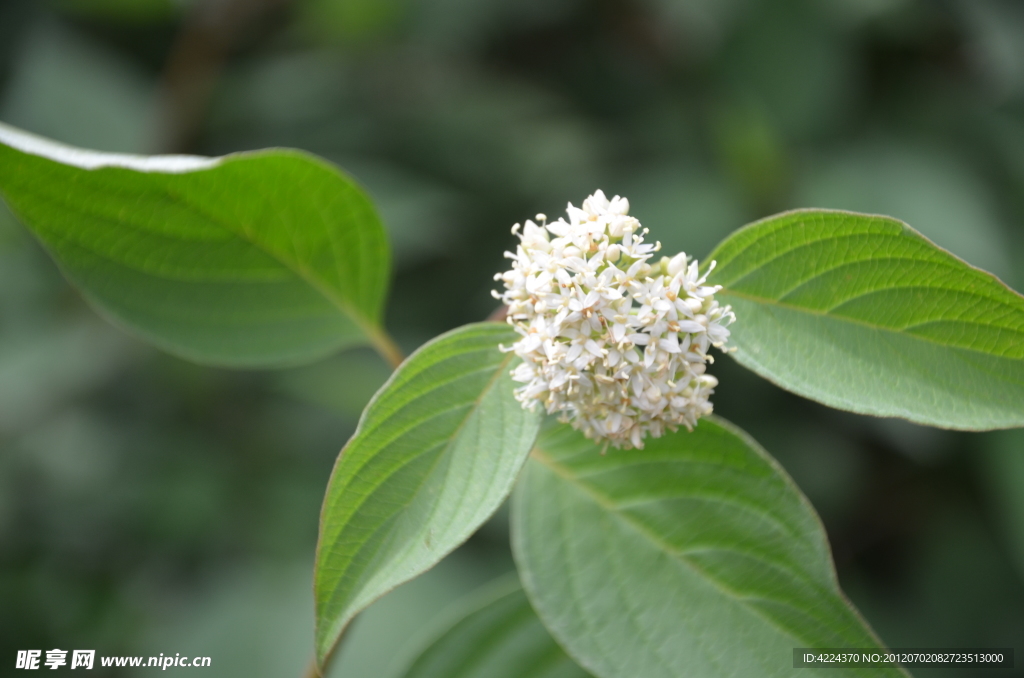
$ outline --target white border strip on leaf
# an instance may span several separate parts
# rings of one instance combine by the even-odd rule
[[[88,170],[106,167],[116,167],[155,173],[184,173],[211,168],[220,164],[220,159],[185,155],[159,155],[149,156],[107,153],[80,149],[37,136],[0,122],[0,143],[29,154],[47,158],[54,161]]]

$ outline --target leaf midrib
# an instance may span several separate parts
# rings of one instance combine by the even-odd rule
[[[423,479],[414,492],[409,493],[410,499],[399,510],[394,512],[389,520],[400,514],[403,510],[407,510],[412,500],[417,494],[423,483],[431,476],[439,461],[443,458],[470,418],[477,409],[484,396],[491,390],[512,357],[509,353],[495,368],[494,374],[471,404],[468,412],[445,443],[445,449],[437,455],[435,460],[423,477]],[[351,619],[351,610],[346,619],[340,615],[338,619],[345,619],[340,622],[336,621],[332,626],[332,647],[337,641],[338,634]],[[374,487],[353,510],[350,516],[362,506],[372,493],[378,489],[384,482],[393,475],[394,470],[383,478]],[[393,563],[396,559],[401,559],[409,549],[404,549],[388,560]],[[346,566],[339,575],[334,578],[334,582],[340,582],[349,568]],[[343,525],[340,530],[335,531],[333,542],[344,529]],[[366,545],[365,539],[358,548],[361,549]],[[377,595],[374,599],[378,598],[387,591]],[[351,564],[352,560],[350,558],[347,563]],[[436,503],[432,510],[436,511]],[[334,598],[333,593],[329,598]],[[384,521],[382,525],[389,521]]]
[[[505,641],[510,632],[522,628],[530,623],[533,612],[528,603],[524,606],[519,606],[513,609],[512,613],[499,620],[498,623],[491,623],[483,640],[477,644],[455,669],[451,675],[460,676],[468,674],[473,670],[477,670],[488,657],[488,651],[495,647],[500,647]],[[518,593],[518,590],[499,599],[491,604],[502,603]]]
[[[904,242],[905,234],[879,234],[856,232],[845,234],[828,236],[811,240],[807,240],[789,248],[776,252],[767,259],[749,264],[747,269],[742,271],[738,277],[730,280],[728,284],[735,284],[763,270],[784,257],[804,249],[810,249],[828,242],[836,242],[841,240],[868,237],[876,234],[897,243]],[[911,256],[912,252],[899,252],[876,257],[856,258],[845,260],[830,268],[815,273],[812,277],[798,283],[797,287],[824,274],[838,269],[844,266],[882,260],[904,260],[957,269],[956,264],[948,259],[956,257],[947,253],[945,257],[939,258],[935,257],[936,252],[929,250],[923,250],[924,257]],[[725,276],[730,266],[741,266],[735,263],[736,259],[752,246],[762,241],[756,240],[737,253],[736,257],[716,269],[718,277]],[[969,270],[977,272],[977,269],[968,266]]]
[[[369,445],[369,439],[378,436],[381,429],[397,411],[434,393],[444,387],[469,378],[481,372],[490,372],[508,363],[504,359],[501,363],[485,365],[456,375],[450,379],[434,383],[430,389],[399,403],[397,407],[391,406],[389,415],[377,421],[373,421],[369,427],[364,429],[360,424],[353,436],[353,441],[360,435],[365,442],[348,454],[364,449]],[[378,451],[392,444],[426,422],[440,415],[468,407],[469,411],[458,426],[459,431],[482,398],[482,394],[472,400],[459,402],[446,408],[425,413],[416,418],[408,418],[401,422],[399,428],[389,435],[374,441],[372,447]],[[343,489],[349,486],[349,482],[372,460],[376,452],[372,452],[361,459],[360,465],[353,469],[346,479]],[[435,441],[430,450],[440,444],[446,444],[449,439],[447,436]],[[417,458],[428,450],[422,451],[406,459],[403,463],[407,463]],[[493,374],[483,388],[490,388],[494,380]],[[371,405],[376,406],[376,402],[367,406],[367,419],[370,418]],[[347,444],[340,454],[347,454]],[[395,388],[407,385],[410,380]],[[384,402],[381,406],[393,404]]]
[[[390,394],[396,400],[378,401],[373,409],[381,408],[381,412],[368,412],[366,426],[357,431],[367,438],[376,434],[384,426],[401,410],[439,390],[483,372],[488,372],[496,367],[498,363],[487,363],[480,366],[457,373],[446,379],[433,381],[428,389],[417,394],[407,395],[402,399],[397,399],[398,393]],[[413,381],[422,374],[422,371],[411,375],[401,384],[392,385],[397,390],[409,388]],[[425,415],[417,419],[411,420],[413,426],[434,415]],[[456,356],[443,358],[436,365],[456,357],[461,357],[470,354],[466,353]],[[490,352],[482,347],[472,353],[479,353]],[[471,404],[473,401],[460,401],[461,404]],[[454,409],[462,405],[454,405],[448,409]],[[398,436],[393,436],[386,441],[392,440]]]
[[[502,375],[508,364],[514,356],[509,352],[495,368],[493,376],[481,390],[480,394],[473,400],[468,411],[453,433],[447,439],[443,450],[437,457],[437,461],[431,466],[430,473],[424,474],[424,482],[432,473],[438,462],[448,454],[468,422],[479,409],[484,397],[489,394]],[[440,494],[431,508],[431,512],[426,522],[430,523],[430,520],[436,512],[439,504]],[[411,545],[396,555],[396,559],[404,558],[412,547]],[[402,510],[407,509],[412,500],[403,505]],[[474,465],[480,455],[472,457]],[[422,483],[417,488],[417,492],[422,487]],[[461,507],[463,496],[458,507]],[[411,498],[416,493],[410,493]],[[445,526],[446,530],[451,526]]]
[[[581,491],[608,513],[617,516],[626,524],[649,540],[670,557],[696,573],[707,581],[725,597],[734,600],[768,623],[786,636],[801,642],[805,640],[784,627],[757,607],[747,603],[753,598],[739,596],[710,576],[700,567],[686,558],[684,554],[673,548],[657,535],[619,511],[609,500],[583,483],[578,482],[571,472],[557,462],[539,446],[535,446],[531,455],[555,474]],[[823,588],[838,596],[838,592],[811,579],[802,573],[794,571],[790,567],[781,566],[780,569],[799,575],[798,578],[814,586]],[[794,607],[789,601],[775,600],[773,602],[789,607]],[[843,636],[847,635],[840,630],[836,635]]]
[[[953,348],[989,357],[993,357],[1008,360],[1021,360],[1016,358],[983,350],[973,347],[947,343],[943,343],[929,337],[915,334],[858,319],[796,305],[748,293],[723,288],[718,294],[725,296],[733,296],[764,305],[805,313],[809,315],[837,320],[866,328],[916,340],[935,345],[944,348]],[[995,326],[976,323],[979,327],[993,329],[1002,329]]]
[[[690,492],[685,495],[676,495],[646,494],[641,497],[631,499],[627,502],[618,502],[614,505],[617,511],[637,508],[663,501],[681,501],[690,500],[715,504],[728,504],[742,508],[752,513],[758,513],[756,505],[742,501],[734,500],[722,493],[716,494],[705,489],[701,492]],[[600,471],[592,469],[584,473],[572,472],[572,477],[578,484],[590,486],[592,480],[620,473],[624,470],[656,462],[643,460],[625,462]],[[799,528],[773,516],[771,521],[782,532],[794,538],[799,536]],[[733,473],[741,469],[730,467],[707,460],[695,460],[687,462],[695,467],[726,468]],[[664,464],[667,460],[659,459],[657,463]],[[541,449],[543,454],[542,446],[535,446],[535,450]],[[559,464],[563,469],[565,465]]]
[[[388,390],[405,388],[418,376],[432,367],[457,357],[486,350],[482,348],[476,348],[461,353],[457,350],[458,342],[445,354],[439,357],[431,357],[432,364],[420,368],[416,363],[445,340],[463,331],[466,336],[459,336],[459,342],[478,341],[482,332],[494,332],[495,327],[489,327],[485,324],[477,324],[470,330],[459,328],[440,335],[415,351],[392,373],[385,382],[371,398],[362,413],[352,436],[339,453],[339,462],[352,443],[361,433],[366,435],[368,431],[377,431],[383,422],[374,421],[370,415],[380,407],[392,407],[392,413],[422,396],[417,396],[400,401],[396,404],[390,402],[391,395]],[[443,383],[452,383],[464,377],[468,374],[487,369],[487,365],[467,372],[462,372]],[[334,470],[332,470],[331,483],[334,478]],[[416,371],[412,371],[415,365]]]
[[[794,238],[787,248],[779,250],[763,261],[752,264],[756,270],[800,249],[828,242],[868,236],[933,246],[937,252],[960,262],[958,257],[934,244],[923,235],[899,220],[892,217],[828,209],[804,208],[769,217],[740,228],[712,251],[711,255],[716,255],[721,248],[731,246],[736,249],[729,257],[721,260],[722,270],[734,265],[749,250],[765,242],[766,238],[776,237],[784,231],[794,232],[806,225],[802,222],[810,220],[797,217],[808,217],[824,225],[826,216],[836,216],[844,222],[858,218],[866,219],[871,228],[864,224],[855,227],[860,229],[841,233],[831,232],[817,233],[815,237],[798,240]],[[878,223],[883,228],[872,228]],[[709,260],[718,258],[709,255]],[[747,242],[739,242],[746,237]],[[973,270],[979,269],[968,265]],[[931,254],[933,250],[925,250]]]
[[[240,233],[191,203],[181,195],[171,189],[167,189],[168,195],[174,200],[192,209],[201,215],[273,258],[279,260],[337,307],[339,311],[349,316],[367,336],[372,338],[380,332],[376,323],[341,297],[326,283],[320,280],[318,276],[299,261],[294,261],[282,253],[276,252],[253,239],[247,232],[252,229],[250,224]]]
[[[375,338],[380,331],[375,322],[338,295],[325,283],[321,282],[317,276],[299,262],[293,261],[287,256],[266,247],[251,238],[245,228],[241,233],[188,200],[169,186],[160,186],[159,190],[168,200],[196,213],[208,221],[286,266],[290,270],[324,297],[342,313],[350,318],[368,338]],[[23,191],[39,200],[65,209],[69,209],[64,201],[27,188]],[[96,251],[92,248],[80,243],[83,248],[88,250],[97,257],[123,265]],[[111,221],[135,231],[141,230],[127,222],[119,221],[115,218],[107,218]],[[223,165],[218,165],[214,167],[196,172],[214,171]],[[143,273],[168,280],[175,279],[155,275],[150,272]],[[63,164],[44,157],[43,159],[63,166]],[[70,207],[75,211],[82,211],[76,207]],[[188,243],[193,241],[184,238]]]
[[[635,605],[630,604],[630,597],[622,584],[627,579],[622,576],[616,576],[611,579],[616,583],[615,588],[619,599],[623,604],[626,612],[625,616],[633,627],[637,636],[642,637],[644,645],[646,645],[657,659],[659,664],[671,673],[672,669],[671,663],[663,654],[662,647],[651,640],[643,631],[643,627],[639,621],[640,616]],[[610,542],[611,536],[611,531],[601,530],[605,547],[610,554],[615,554],[617,550]],[[622,575],[623,571],[619,559],[612,555],[607,559],[617,575]],[[563,518],[561,522],[564,527],[568,511],[562,511]],[[611,515],[622,515],[616,512]]]

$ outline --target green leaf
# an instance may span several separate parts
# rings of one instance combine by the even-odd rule
[[[498,582],[477,593],[455,621],[414,659],[401,678],[587,678],[591,675],[575,664],[555,642],[535,614],[517,580],[512,579]]]
[[[347,623],[360,611],[389,590],[427,570],[466,539],[491,516],[508,495],[535,438],[541,415],[523,410],[513,395],[514,384],[509,373],[513,354],[499,351],[499,342],[513,343],[517,335],[505,324],[481,323],[465,326],[434,339],[411,356],[380,389],[366,409],[355,434],[340,454],[329,484],[323,506],[315,574],[318,661],[324,662]]]
[[[643,450],[606,452],[565,425],[543,432],[514,496],[512,523],[514,553],[525,590],[540,618],[567,652],[582,666],[601,678],[652,678],[750,676],[793,676],[792,649],[798,647],[882,648],[881,644],[847,601],[838,587],[825,532],[811,506],[774,460],[748,436],[720,419],[703,419],[692,433],[683,431],[648,441]],[[900,676],[900,671],[879,669],[872,676]],[[860,675],[830,668],[823,676]],[[818,675],[814,669],[802,669],[809,676]]]
[[[257,366],[308,362],[352,343],[372,342],[386,352],[390,347],[379,326],[389,272],[389,252],[385,233],[369,199],[353,181],[321,159],[293,150],[270,150],[211,159],[185,156],[132,156],[97,153],[67,147],[0,125],[0,193],[15,213],[41,240],[67,275],[104,314],[169,351],[200,362],[238,366]]]
[[[905,224],[892,218],[826,210],[797,210],[756,222],[732,234],[708,258],[718,261],[709,281],[723,286],[721,301],[733,305],[738,320],[730,327],[737,361],[784,388],[831,406],[865,414],[905,418],[920,423],[954,429],[981,430],[1024,426],[1024,298],[987,272],[972,267],[938,247]]]

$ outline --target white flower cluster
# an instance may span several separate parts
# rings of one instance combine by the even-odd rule
[[[640,223],[628,215],[629,201],[617,196],[610,202],[600,190],[585,200],[581,208],[568,207],[569,221],[546,222],[544,215],[536,215],[540,224],[527,220],[521,234],[517,223],[511,231],[521,239],[516,253],[505,253],[513,261],[512,269],[494,277],[504,282],[505,292],[492,294],[508,306],[508,320],[522,336],[511,348],[523,360],[511,374],[522,385],[514,393],[524,407],[533,408],[538,402],[592,439],[625,448],[642,448],[646,435],[657,437],[682,425],[692,430],[699,418],[713,411],[709,399],[718,380],[705,372],[709,347],[723,347],[729,336],[728,326],[735,318],[730,306],[720,307],[713,296],[721,287],[706,285],[706,277],[684,253],[650,264],[649,260],[661,245],[644,244]]]

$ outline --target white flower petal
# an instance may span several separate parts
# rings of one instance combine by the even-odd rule
[[[713,411],[709,398],[718,381],[706,372],[709,346],[725,346],[735,315],[730,307],[720,307],[713,297],[721,287],[706,284],[697,263],[681,253],[653,267],[648,260],[661,246],[643,242],[647,232],[635,218],[628,216],[629,202],[618,195],[610,200],[598,190],[577,209],[570,204],[566,219],[539,225],[530,219],[512,229],[520,240],[515,253],[508,252],[511,269],[494,277],[506,287],[504,293],[495,293],[508,307],[508,320],[521,338],[510,347],[523,361],[511,372],[516,383],[515,396],[525,407],[533,409],[538,403],[593,439],[628,448],[642,448],[644,438],[683,426],[692,429],[699,418]]]
[[[677,323],[680,332],[691,333],[697,333],[704,332],[706,328],[701,323],[691,320],[679,320]]]

